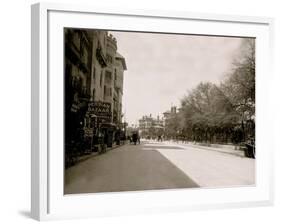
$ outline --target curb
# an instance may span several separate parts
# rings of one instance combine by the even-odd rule
[[[99,152],[92,152],[92,153],[88,155],[82,156],[81,157],[77,159],[77,163],[74,165],[72,166],[75,166],[77,164],[87,160],[93,157],[100,155]],[[112,150],[123,146],[127,144],[123,144],[121,145],[113,145],[112,147],[108,147],[106,151],[107,152]]]

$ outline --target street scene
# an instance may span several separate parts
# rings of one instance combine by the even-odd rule
[[[173,34],[112,31],[89,29],[64,28],[65,53],[64,62],[64,109],[64,170],[64,194],[71,194],[133,191],[196,188],[238,187],[255,185],[255,160],[256,156],[255,141],[255,39],[251,38]]]
[[[251,185],[255,182],[255,164],[253,159],[247,158],[240,153],[234,150],[229,150],[230,152],[209,149],[206,147],[199,147],[195,145],[170,142],[144,141],[139,145],[127,144],[121,147],[114,149],[99,157],[93,157],[66,170],[66,194],[71,193],[82,193],[105,192],[148,190],[167,189],[186,188],[205,187],[227,187]]]

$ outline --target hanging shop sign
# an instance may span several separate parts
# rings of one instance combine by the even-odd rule
[[[97,116],[98,120],[101,121],[106,122],[110,122],[111,120],[112,113],[111,112],[111,103],[103,102],[99,101],[95,101],[88,104],[88,111],[89,113],[94,115]]]
[[[88,104],[88,111],[93,113],[97,116],[111,116],[111,103],[98,101],[94,101],[96,102],[92,102]]]

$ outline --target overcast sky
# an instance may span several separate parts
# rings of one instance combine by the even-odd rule
[[[124,74],[123,110],[126,120],[129,124],[136,123],[142,116],[151,114],[155,117],[158,115],[163,116],[162,113],[170,109],[171,105],[180,106],[180,99],[190,90],[203,81],[210,81],[213,83],[219,83],[231,67],[232,59],[238,54],[241,41],[241,38],[219,37],[184,35],[175,35],[127,32],[110,32],[117,38],[118,52],[125,57],[128,70]]]

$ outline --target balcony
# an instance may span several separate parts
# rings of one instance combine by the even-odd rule
[[[98,61],[102,67],[103,68],[107,66],[106,58],[103,54],[102,49],[100,46],[96,49],[96,56]]]

